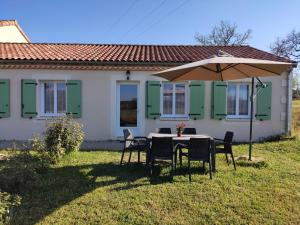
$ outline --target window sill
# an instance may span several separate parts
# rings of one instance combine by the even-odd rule
[[[249,122],[250,121],[250,117],[245,118],[241,118],[235,117],[237,118],[226,118],[225,121],[236,122],[234,121],[239,122]],[[253,118],[253,121],[255,121],[255,118]]]
[[[188,121],[190,118],[186,116],[182,117],[160,117],[160,120],[163,121]]]
[[[49,120],[59,118],[65,116],[63,115],[57,115],[53,116],[38,116],[34,118],[37,120]]]

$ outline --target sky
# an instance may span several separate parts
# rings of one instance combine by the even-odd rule
[[[277,37],[283,37],[293,29],[300,30],[300,0],[183,0],[0,0],[0,20],[11,19],[16,19],[32,42],[88,43],[135,44],[174,44],[179,45],[196,44],[195,33],[206,34],[217,24],[222,20],[238,24],[238,30],[242,32],[248,29],[252,29],[252,38],[247,43],[254,47],[268,51],[270,44],[274,42]]]

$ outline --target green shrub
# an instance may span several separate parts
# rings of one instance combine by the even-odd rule
[[[19,205],[20,205],[21,198],[17,195],[12,195],[6,192],[2,192],[0,188],[0,224],[7,224],[9,223],[9,219],[11,218],[13,213],[13,209]]]
[[[45,142],[45,148],[49,153],[51,157],[57,159],[64,155],[65,153],[69,153],[73,151],[78,151],[82,142],[84,138],[84,133],[82,130],[82,125],[69,116],[65,116],[54,120],[48,123],[44,138]]]

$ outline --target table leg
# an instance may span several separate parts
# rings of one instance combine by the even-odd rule
[[[212,172],[216,172],[216,164],[215,149],[215,143],[213,139],[211,149],[211,153],[212,167]]]

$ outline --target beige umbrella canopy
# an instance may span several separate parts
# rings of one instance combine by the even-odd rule
[[[216,80],[223,81],[240,79],[251,78],[252,82],[251,91],[250,123],[249,146],[249,160],[251,160],[252,154],[252,137],[253,111],[254,82],[255,77],[262,85],[262,87],[265,87],[258,77],[272,76],[276,75],[280,75],[284,72],[291,70],[294,64],[290,62],[283,62],[277,61],[261,60],[250,58],[242,58],[234,57],[223,51],[219,51],[219,56],[215,56],[211,58],[195,62],[172,68],[153,74],[154,75],[172,81],[201,80]]]
[[[207,59],[187,64],[158,72],[153,75],[164,78],[171,81],[196,80],[223,80],[221,81],[229,80],[242,79],[252,77],[259,77],[279,75],[283,72],[288,71],[292,66],[292,64],[287,62],[272,61],[266,60],[261,60],[249,58],[241,58],[229,56],[222,56],[218,57],[214,57]]]

